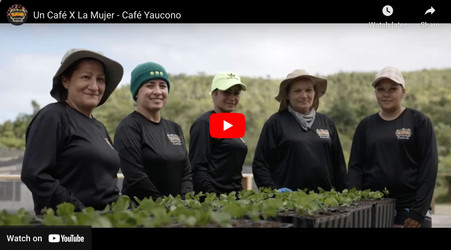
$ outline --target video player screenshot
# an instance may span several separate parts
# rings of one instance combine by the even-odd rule
[[[264,247],[268,241],[298,243],[301,235],[316,237],[321,233],[335,239],[323,244],[338,247],[337,239],[366,233],[392,239],[409,236],[441,238],[430,232],[451,227],[451,109],[448,104],[451,100],[451,10],[441,1],[422,1],[406,4],[395,1],[346,2],[332,3],[283,1],[266,3],[224,2],[157,2],[133,1],[100,3],[83,1],[65,2],[0,0],[0,249],[104,249],[106,244],[121,247],[218,247],[208,242],[229,247]]]

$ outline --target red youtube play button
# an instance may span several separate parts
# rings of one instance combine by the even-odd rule
[[[239,113],[214,113],[210,115],[209,127],[210,135],[215,138],[242,138],[245,133],[245,118],[243,114]]]

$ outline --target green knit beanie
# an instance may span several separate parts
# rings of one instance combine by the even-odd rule
[[[136,96],[138,91],[142,85],[150,80],[155,79],[161,79],[166,81],[169,93],[170,88],[170,83],[168,75],[165,69],[160,65],[156,63],[152,62],[148,62],[137,65],[131,74],[130,90],[133,98],[136,102]]]

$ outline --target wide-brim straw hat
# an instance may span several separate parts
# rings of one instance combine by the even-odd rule
[[[314,89],[315,87],[317,97],[315,97],[315,100],[312,106],[317,111],[319,104],[319,98],[324,95],[327,89],[327,81],[328,80],[311,75],[306,71],[302,69],[297,69],[287,75],[286,79],[281,82],[279,88],[279,92],[275,99],[280,102],[279,112],[288,108],[288,101],[286,98],[288,93],[287,92],[288,87],[291,83],[297,79],[302,78],[307,78],[311,79],[314,83]]]
[[[74,48],[67,51],[63,57],[59,68],[53,78],[53,86],[50,92],[51,96],[57,100],[57,101],[61,101],[67,99],[67,91],[62,84],[62,75],[66,69],[67,69],[74,63],[80,59],[86,58],[90,58],[95,59],[100,61],[104,64],[105,76],[105,90],[101,100],[98,105],[99,106],[103,104],[108,98],[112,93],[118,85],[122,78],[123,74],[123,69],[122,65],[115,61],[105,56],[104,56],[102,52],[95,52],[90,50]]]

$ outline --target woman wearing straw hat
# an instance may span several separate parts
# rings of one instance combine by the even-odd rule
[[[310,75],[304,70],[297,69],[292,72],[281,82],[278,94],[276,98],[280,103],[279,111],[271,116],[264,125],[256,149],[252,166],[255,181],[258,187],[269,187],[282,192],[301,189],[306,189],[315,191],[319,188],[329,190],[333,188],[340,190],[346,188],[346,167],[339,137],[333,121],[323,114],[317,112],[320,97],[326,92],[327,80]]]
[[[153,62],[146,62],[136,66],[131,75],[130,90],[133,98],[136,102],[136,110],[121,120],[115,132],[114,144],[119,153],[121,164],[121,169],[124,175],[124,179],[122,193],[131,197],[156,199],[163,196],[183,196],[187,193],[192,191],[192,174],[183,132],[180,126],[175,122],[162,118],[160,113],[167,102],[171,85],[167,71],[160,65]]]
[[[103,124],[94,118],[92,114],[95,108],[103,104],[108,98],[119,83],[123,74],[123,68],[119,63],[106,57],[101,53],[83,49],[70,49],[64,56],[60,66],[53,79],[53,87],[50,93],[58,102],[50,104],[40,110],[33,119],[27,129],[26,136],[26,147],[21,174],[21,178],[33,194],[35,214],[40,214],[45,207],[55,209],[57,205],[63,202],[69,202],[74,204],[76,210],[80,210],[87,206],[97,209],[104,209],[106,205],[116,200],[119,194],[117,186],[117,173],[119,169],[119,156],[112,146],[111,140]]]
[[[211,115],[217,113],[230,113],[234,111],[239,103],[241,91],[246,91],[246,85],[242,83],[240,78],[236,73],[228,71],[224,71],[216,74],[212,81],[210,94],[213,101],[213,110],[204,113],[193,123],[190,129],[190,160],[192,165],[194,189],[196,192],[213,193],[219,194],[242,190],[242,168],[247,152],[247,146],[242,138],[213,138],[209,132],[209,120]]]
[[[431,227],[431,220],[428,212],[432,199],[437,174],[438,162],[437,144],[431,121],[422,112],[402,106],[402,100],[406,94],[405,81],[399,69],[392,67],[386,67],[377,73],[372,85],[375,89],[375,94],[380,111],[365,118],[359,123],[354,135],[351,151],[348,176],[349,186],[362,189],[382,190],[386,187],[389,192],[389,197],[396,198],[396,210],[395,225],[407,227]]]

